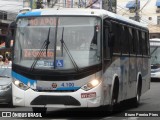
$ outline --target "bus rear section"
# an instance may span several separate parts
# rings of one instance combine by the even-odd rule
[[[150,47],[151,61],[151,79],[154,80],[158,80],[159,82],[160,78],[160,39],[158,38],[152,38],[154,39],[150,39]]]

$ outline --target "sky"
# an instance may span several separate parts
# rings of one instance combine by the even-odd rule
[[[23,5],[23,0],[0,0],[0,10],[9,12],[16,13],[21,9],[22,9]]]

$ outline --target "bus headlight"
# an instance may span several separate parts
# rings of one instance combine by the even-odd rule
[[[96,79],[95,79],[91,81],[85,85],[80,88],[84,90],[87,91],[99,85],[100,84],[100,80]]]
[[[14,85],[15,85],[19,88],[23,90],[25,90],[29,89],[29,87],[20,81],[16,79],[13,80]]]

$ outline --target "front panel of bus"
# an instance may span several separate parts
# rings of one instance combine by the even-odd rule
[[[83,17],[51,16],[39,16],[37,17],[33,16],[31,17],[19,17],[17,20],[17,27],[15,40],[14,47],[13,70],[12,74],[13,78],[13,104],[20,106],[38,106],[36,107],[56,106],[83,107],[92,106],[92,107],[100,105],[102,101],[101,96],[101,71],[102,67],[101,56],[101,19],[97,17]]]
[[[150,46],[151,60],[151,79],[153,80],[160,79],[160,42],[158,41],[150,41],[150,44],[151,48]]]

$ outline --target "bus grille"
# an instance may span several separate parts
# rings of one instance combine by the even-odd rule
[[[33,91],[40,92],[74,92],[78,90],[35,90]]]
[[[80,106],[81,105],[80,102],[71,96],[51,96],[45,95],[41,95],[37,97],[31,102],[31,105],[41,105],[54,104],[69,105]]]

